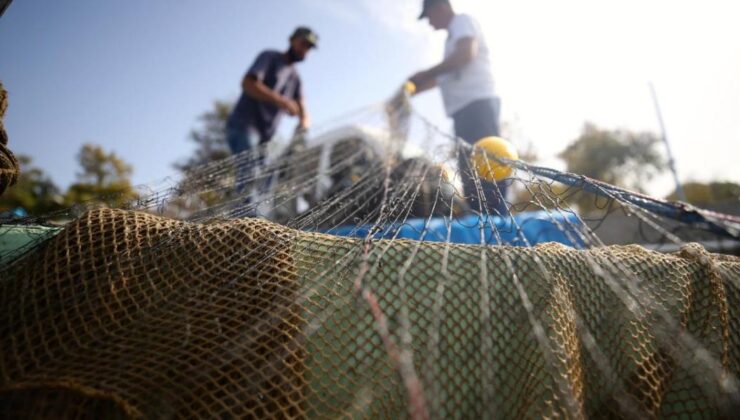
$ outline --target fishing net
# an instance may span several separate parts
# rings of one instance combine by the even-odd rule
[[[0,194],[2,194],[6,189],[17,181],[19,170],[19,165],[17,160],[7,146],[8,140],[7,133],[5,129],[3,120],[8,106],[7,92],[0,81]]]
[[[92,204],[46,216],[58,226],[39,227],[40,219],[27,219],[3,226],[0,238],[15,244],[0,253],[0,411],[5,418],[351,418],[730,417],[738,407],[740,259],[710,252],[694,240],[721,250],[737,246],[739,219],[645,196],[572,174],[493,157],[490,161],[515,168],[509,179],[489,183],[468,168],[454,169],[452,165],[470,146],[446,135],[414,112],[402,95],[386,103],[351,114],[316,134],[317,141],[296,139],[280,152],[261,148],[193,169],[187,176],[152,187],[126,209],[111,209]],[[598,233],[617,215],[639,227],[624,245],[606,244]],[[486,199],[485,189],[509,189],[504,213]],[[574,193],[593,198],[593,212],[581,211],[570,198]],[[464,196],[460,187],[462,177],[475,179],[476,197]],[[413,150],[413,139],[426,146],[426,154]]]

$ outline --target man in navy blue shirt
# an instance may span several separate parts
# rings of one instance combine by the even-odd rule
[[[290,48],[286,51],[267,50],[260,53],[242,80],[242,93],[227,122],[227,142],[233,154],[237,154],[266,143],[274,136],[282,115],[286,113],[291,116],[297,116],[299,120],[296,130],[301,131],[308,129],[310,122],[303,95],[301,80],[294,64],[304,60],[311,49],[317,47],[318,35],[308,27],[298,27],[290,37]],[[236,177],[244,179],[245,172],[241,169]],[[241,181],[237,180],[237,189],[241,191]],[[261,163],[262,157],[260,152],[257,158]]]

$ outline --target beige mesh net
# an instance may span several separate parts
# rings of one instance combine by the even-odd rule
[[[4,118],[8,105],[7,92],[0,81],[0,195],[10,186],[14,184],[17,180],[19,175],[19,163],[7,146],[8,140],[8,136],[4,126]]]
[[[739,258],[709,253],[694,240],[721,251],[740,250],[740,218],[659,200],[580,176],[520,162],[491,159],[515,170],[508,179],[489,183],[467,168],[449,169],[470,147],[414,113],[403,90],[389,101],[353,114],[312,139],[297,138],[276,154],[263,146],[217,161],[200,162],[181,177],[142,192],[125,210],[100,209],[95,200],[41,217],[11,219],[0,227],[0,415],[4,418],[525,418],[555,417],[584,418],[730,418],[740,410]],[[17,168],[0,135],[0,190],[17,178]],[[610,238],[607,217],[621,212],[611,226],[628,234],[623,242]],[[606,246],[601,234],[610,243],[642,243],[665,254],[638,246]],[[427,153],[414,152],[410,138],[422,143]],[[474,180],[475,192],[459,188],[464,180]],[[6,103],[0,96],[0,121]]]
[[[553,244],[528,248],[459,245],[413,241],[358,240],[300,231],[256,219],[193,224],[137,212],[98,210],[88,212],[24,258],[0,272],[2,347],[0,354],[0,409],[4,418],[195,418],[329,418],[349,416],[359,418],[414,418],[653,417],[730,417],[733,408],[740,350],[738,319],[740,259],[709,254],[697,245],[688,245],[676,254],[658,254],[633,245],[577,250]]]

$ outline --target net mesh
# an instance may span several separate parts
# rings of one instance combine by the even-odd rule
[[[0,194],[2,194],[6,189],[17,181],[19,169],[19,165],[17,160],[11,151],[7,148],[8,136],[4,126],[3,120],[8,106],[7,92],[0,81]]]
[[[442,416],[486,417],[601,416],[634,412],[644,415],[719,414],[728,397],[726,379],[738,369],[740,345],[737,318],[739,261],[706,253],[700,246],[688,245],[677,254],[660,254],[635,246],[617,246],[581,251],[553,243],[534,247],[482,247],[411,241],[365,241],[294,230],[262,220],[248,219],[203,225],[180,222],[138,212],[99,209],[86,214],[2,276],[2,408],[37,414],[86,413],[107,418],[126,415],[149,417],[399,417],[415,407]],[[690,350],[682,337],[688,334],[702,344],[703,357]],[[654,310],[628,310],[647,298]],[[622,291],[641,285],[635,296]]]
[[[138,199],[125,209],[108,209],[93,202],[39,218],[21,219],[0,227],[0,410],[4,418],[333,418],[710,417],[731,417],[738,408],[740,259],[709,252],[694,240],[721,250],[737,248],[739,219],[652,198],[572,174],[491,157],[491,162],[514,167],[510,179],[488,182],[469,168],[449,169],[472,149],[416,114],[402,95],[343,117],[317,133],[318,142],[295,139],[283,150],[256,149],[193,168],[186,176],[141,190]],[[619,230],[633,230],[625,239],[603,241],[611,222]],[[507,189],[504,213],[484,191]],[[472,198],[460,186],[464,177],[476,181]],[[415,139],[428,153],[412,153]]]

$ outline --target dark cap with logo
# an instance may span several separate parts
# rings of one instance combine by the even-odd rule
[[[1,17],[9,6],[12,1],[13,0],[0,0],[0,17]]]
[[[424,0],[423,3],[423,7],[421,15],[420,14],[419,19],[422,19],[427,17],[428,10],[434,5],[440,3],[445,3],[450,4],[449,0]]]
[[[317,48],[318,44],[318,39],[319,39],[318,35],[313,30],[309,28],[304,26],[299,26],[301,27],[296,28],[290,38],[300,38],[305,40],[309,42],[313,48]]]

